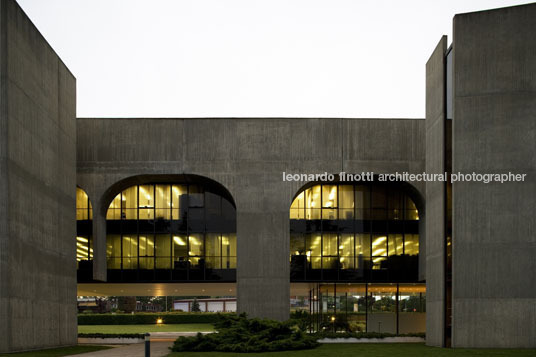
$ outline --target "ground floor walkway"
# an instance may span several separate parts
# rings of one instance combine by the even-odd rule
[[[133,357],[145,357],[145,343],[137,343],[139,344],[123,345],[117,345],[110,349],[100,351],[74,355],[70,357],[126,357],[124,356]],[[163,340],[159,340],[151,341],[151,357],[162,357],[167,355],[171,352],[168,348],[173,344],[173,340],[161,339]]]

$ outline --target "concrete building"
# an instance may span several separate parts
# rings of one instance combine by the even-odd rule
[[[76,344],[76,273],[79,296],[107,295],[236,296],[238,312],[283,320],[289,317],[290,296],[306,296],[312,312],[320,316],[355,313],[358,330],[404,333],[426,328],[428,345],[462,347],[536,347],[536,267],[535,262],[536,152],[536,44],[536,4],[458,15],[454,19],[454,37],[451,48],[444,36],[426,64],[426,119],[248,118],[233,119],[137,118],[75,118],[75,79],[13,0],[2,0],[0,9],[1,107],[0,136],[0,317],[0,352]],[[424,173],[503,173],[527,174],[523,182],[380,182],[378,175],[399,172]],[[329,174],[375,172],[375,182],[309,180],[305,182],[283,180],[283,174],[325,173]]]

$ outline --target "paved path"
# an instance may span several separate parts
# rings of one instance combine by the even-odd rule
[[[115,346],[111,349],[74,355],[70,357],[78,356],[83,357],[145,357],[145,344],[143,343],[136,344]],[[167,341],[163,339],[160,341],[151,341],[151,357],[162,357],[167,355],[171,352],[168,347],[172,345],[172,340]]]

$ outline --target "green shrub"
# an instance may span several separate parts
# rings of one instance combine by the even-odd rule
[[[180,324],[203,323],[215,323],[218,319],[218,315],[236,315],[232,313],[221,314],[215,313],[196,313],[165,312],[161,313],[146,313],[126,314],[122,313],[112,314],[78,314],[78,325],[127,325],[150,324],[155,324],[158,318],[162,318],[164,324]]]
[[[290,320],[289,320],[291,324],[300,330],[306,332],[309,328],[311,324],[311,316],[307,311],[301,310],[297,310],[292,312],[291,312],[290,316]]]
[[[198,352],[213,351],[242,353],[259,352],[267,352],[308,349],[314,348],[319,345],[315,336],[306,335],[303,331],[293,329],[291,321],[284,322],[262,319],[248,319],[244,313],[238,316],[220,316],[219,321],[215,323],[215,328],[217,333],[204,335],[199,333],[194,337],[186,337],[182,336],[177,339],[171,349],[175,352],[194,351]]]

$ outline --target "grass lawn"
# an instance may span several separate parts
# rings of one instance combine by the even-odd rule
[[[213,324],[163,324],[159,325],[155,324],[144,324],[142,325],[78,325],[78,333],[135,333],[158,332],[206,332],[213,331]]]
[[[341,357],[394,357],[441,357],[454,356],[458,357],[467,356],[484,356],[488,357],[501,356],[532,357],[536,356],[536,350],[510,350],[488,349],[444,349],[432,347],[428,347],[423,344],[411,343],[402,343],[400,344],[324,344],[315,349],[298,351],[255,353],[248,354],[244,353],[232,353],[210,352],[201,353],[197,352],[190,352],[172,353],[167,356],[179,357],[183,356],[194,357],[214,357],[218,356],[227,357],[254,357],[281,357],[285,356],[298,357],[330,357],[334,356]]]
[[[10,354],[0,354],[1,357],[34,357],[32,356],[41,357],[51,357],[68,356],[81,353],[92,352],[112,348],[105,346],[74,346],[70,347],[67,347],[35,351],[18,353]]]

